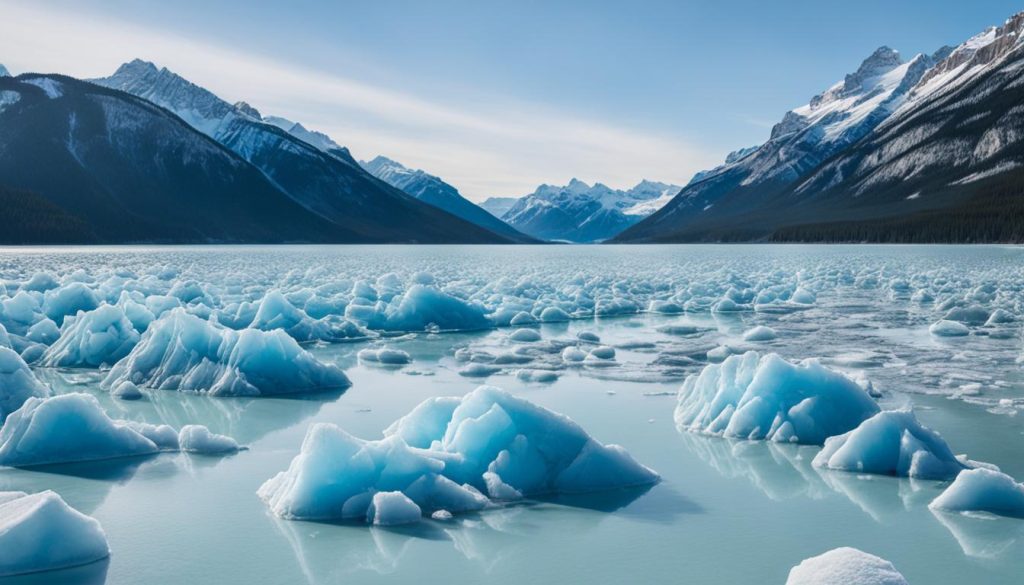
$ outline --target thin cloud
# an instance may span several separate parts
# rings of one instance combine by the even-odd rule
[[[424,100],[412,94],[292,63],[262,57],[199,39],[172,34],[126,22],[6,2],[0,22],[0,59],[14,72],[27,71],[60,72],[83,78],[109,75],[120,63],[138,57],[163,65],[230,101],[244,100],[266,113],[284,116],[326,133],[364,159],[381,154],[448,179],[470,198],[479,200],[492,195],[523,195],[542,183],[562,183],[573,177],[626,188],[644,178],[685,183],[694,172],[716,165],[722,157],[676,137],[658,136],[553,110],[538,104],[493,99],[486,108]]]

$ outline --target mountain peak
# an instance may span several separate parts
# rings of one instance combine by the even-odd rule
[[[566,190],[573,192],[583,192],[591,189],[591,186],[575,177],[573,177],[566,186]]]
[[[865,59],[854,73],[846,75],[843,84],[843,93],[851,93],[863,89],[866,81],[904,64],[899,52],[887,46],[882,46],[875,50],[870,56]]]
[[[262,120],[262,116],[258,110],[246,102],[244,101],[240,101],[236,103],[235,102],[234,106],[236,110],[257,120]]]
[[[894,67],[902,64],[902,60],[898,51],[887,46],[883,45],[875,50],[871,55],[864,60],[858,69],[858,72],[883,67]]]
[[[387,166],[405,169],[406,167],[398,162],[382,155],[379,155],[366,164],[376,166]]]
[[[137,58],[123,64],[115,71],[115,76],[128,76],[126,75],[137,76],[149,73],[158,73],[159,69],[154,63]]]
[[[9,72],[6,68],[6,67],[1,64],[0,65],[0,77],[7,77],[11,76]]]

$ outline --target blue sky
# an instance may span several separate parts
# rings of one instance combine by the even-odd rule
[[[329,133],[363,159],[382,154],[445,177],[471,198],[525,194],[541,182],[564,183],[573,176],[625,188],[643,178],[684,183],[695,171],[717,164],[731,149],[761,142],[781,115],[835,82],[881,44],[898,49],[905,58],[963,40],[1024,7],[1003,1],[812,2],[797,0],[756,1],[512,2],[457,1],[265,2],[110,0],[46,1],[0,0],[0,61],[13,71],[55,71],[83,77],[107,75],[121,62],[139,57],[155,61],[231,100],[245,99],[266,113],[280,114]]]

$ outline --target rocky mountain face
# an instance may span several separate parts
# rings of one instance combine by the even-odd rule
[[[279,118],[264,119],[256,109],[243,102],[233,105],[168,70],[139,59],[123,65],[111,77],[93,80],[97,84],[132,94],[171,111],[194,128],[226,147],[256,167],[275,185],[303,207],[366,242],[430,242],[505,243],[507,239],[437,208],[424,203],[377,179],[362,169],[345,150],[323,135],[310,132],[301,126]]]
[[[917,86],[928,71],[948,54],[948,48],[931,55],[918,55],[904,62],[897,52],[887,47],[881,47],[872,53],[855,71],[802,106],[788,112],[773,128],[767,141],[759,147],[737,151],[721,166],[697,175],[674,200],[648,219],[621,234],[618,239],[624,241],[641,241],[673,238],[667,234],[686,232],[689,225],[701,225],[707,216],[743,211],[731,206],[738,205],[748,208],[782,191],[808,174],[825,161],[865,137],[906,102],[912,89]]]
[[[0,180],[5,203],[0,209],[3,224],[23,226],[32,221],[39,229],[13,236],[18,243],[84,243],[341,242],[358,241],[360,237],[309,212],[278,189],[259,170],[228,149],[200,133],[163,108],[134,96],[63,76],[26,74],[15,78],[0,77]]]
[[[446,211],[456,216],[517,242],[526,243],[536,240],[521,233],[475,204],[463,197],[456,188],[437,177],[420,170],[410,169],[397,162],[379,155],[371,161],[360,163],[369,173],[419,200]]]
[[[1024,241],[1024,105],[1024,16],[1022,12],[952,48],[946,47],[902,64],[889,48],[879,49],[855,72],[802,107],[787,113],[764,145],[736,162],[726,164],[685,188],[668,206],[619,236],[620,241],[756,240],[941,242],[952,241]]]
[[[503,216],[503,220],[520,231],[539,239],[582,243],[597,242],[607,240],[645,217],[659,206],[669,201],[681,187],[649,181],[643,181],[630,190],[617,190],[599,183],[592,186],[574,178],[567,186],[542,185],[533,193],[517,200]]]

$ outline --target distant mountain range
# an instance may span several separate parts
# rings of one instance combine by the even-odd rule
[[[262,172],[228,149],[194,130],[174,114],[140,98],[67,77],[52,75],[23,74],[17,77],[0,77],[0,184],[34,209],[49,208],[66,223],[82,223],[76,232],[90,236],[67,241],[126,242],[226,242],[359,241],[357,236],[308,211],[272,184]],[[53,238],[47,234],[24,233],[25,240],[7,243],[37,243]],[[18,223],[7,206],[0,207],[3,225]]]
[[[479,204],[479,206],[493,215],[498,218],[502,218],[521,197],[490,197]]]
[[[271,183],[304,208],[337,226],[354,241],[377,242],[503,242],[507,239],[418,200],[370,175],[355,162],[347,151],[324,135],[310,132],[300,125],[280,118],[264,119],[258,111],[244,102],[233,105],[168,70],[139,59],[120,66],[112,77],[93,80],[97,84],[135,95],[173,112],[195,129],[215,140],[259,169]]]
[[[509,201],[504,198],[485,201],[483,205],[496,214],[504,209],[501,219],[518,230],[539,239],[564,242],[589,243],[607,240],[665,205],[680,190],[678,186],[644,180],[630,190],[618,190],[599,183],[592,186],[573,178],[567,186],[543,185],[527,196]]]
[[[456,243],[761,241],[872,241],[915,242],[1024,241],[1024,16],[1023,12],[961,44],[903,60],[895,50],[881,46],[839,82],[784,115],[763,144],[736,150],[718,167],[697,173],[685,187],[647,181],[625,191],[574,179],[564,186],[542,185],[524,198],[492,198],[477,206],[441,178],[380,156],[363,164],[332,138],[286,118],[263,114],[246,102],[230,103],[166,69],[138,59],[124,64],[110,77],[85,82],[61,75],[27,73],[14,77],[0,64],[0,223],[12,227],[0,234],[0,243]]]
[[[368,162],[360,162],[361,166],[374,176],[412,196],[419,200],[441,209],[518,243],[535,243],[537,240],[520,232],[462,196],[456,188],[437,177],[420,170],[410,169],[395,161],[381,155]]]
[[[803,106],[787,113],[773,129],[768,141],[756,149],[740,153],[722,166],[700,175],[658,212],[616,236],[615,242],[728,241],[759,240],[931,242],[946,241],[1024,241],[1024,38],[1024,12],[954,48],[945,47],[930,55],[918,55],[906,62],[887,46],[877,50],[853,73]]]

